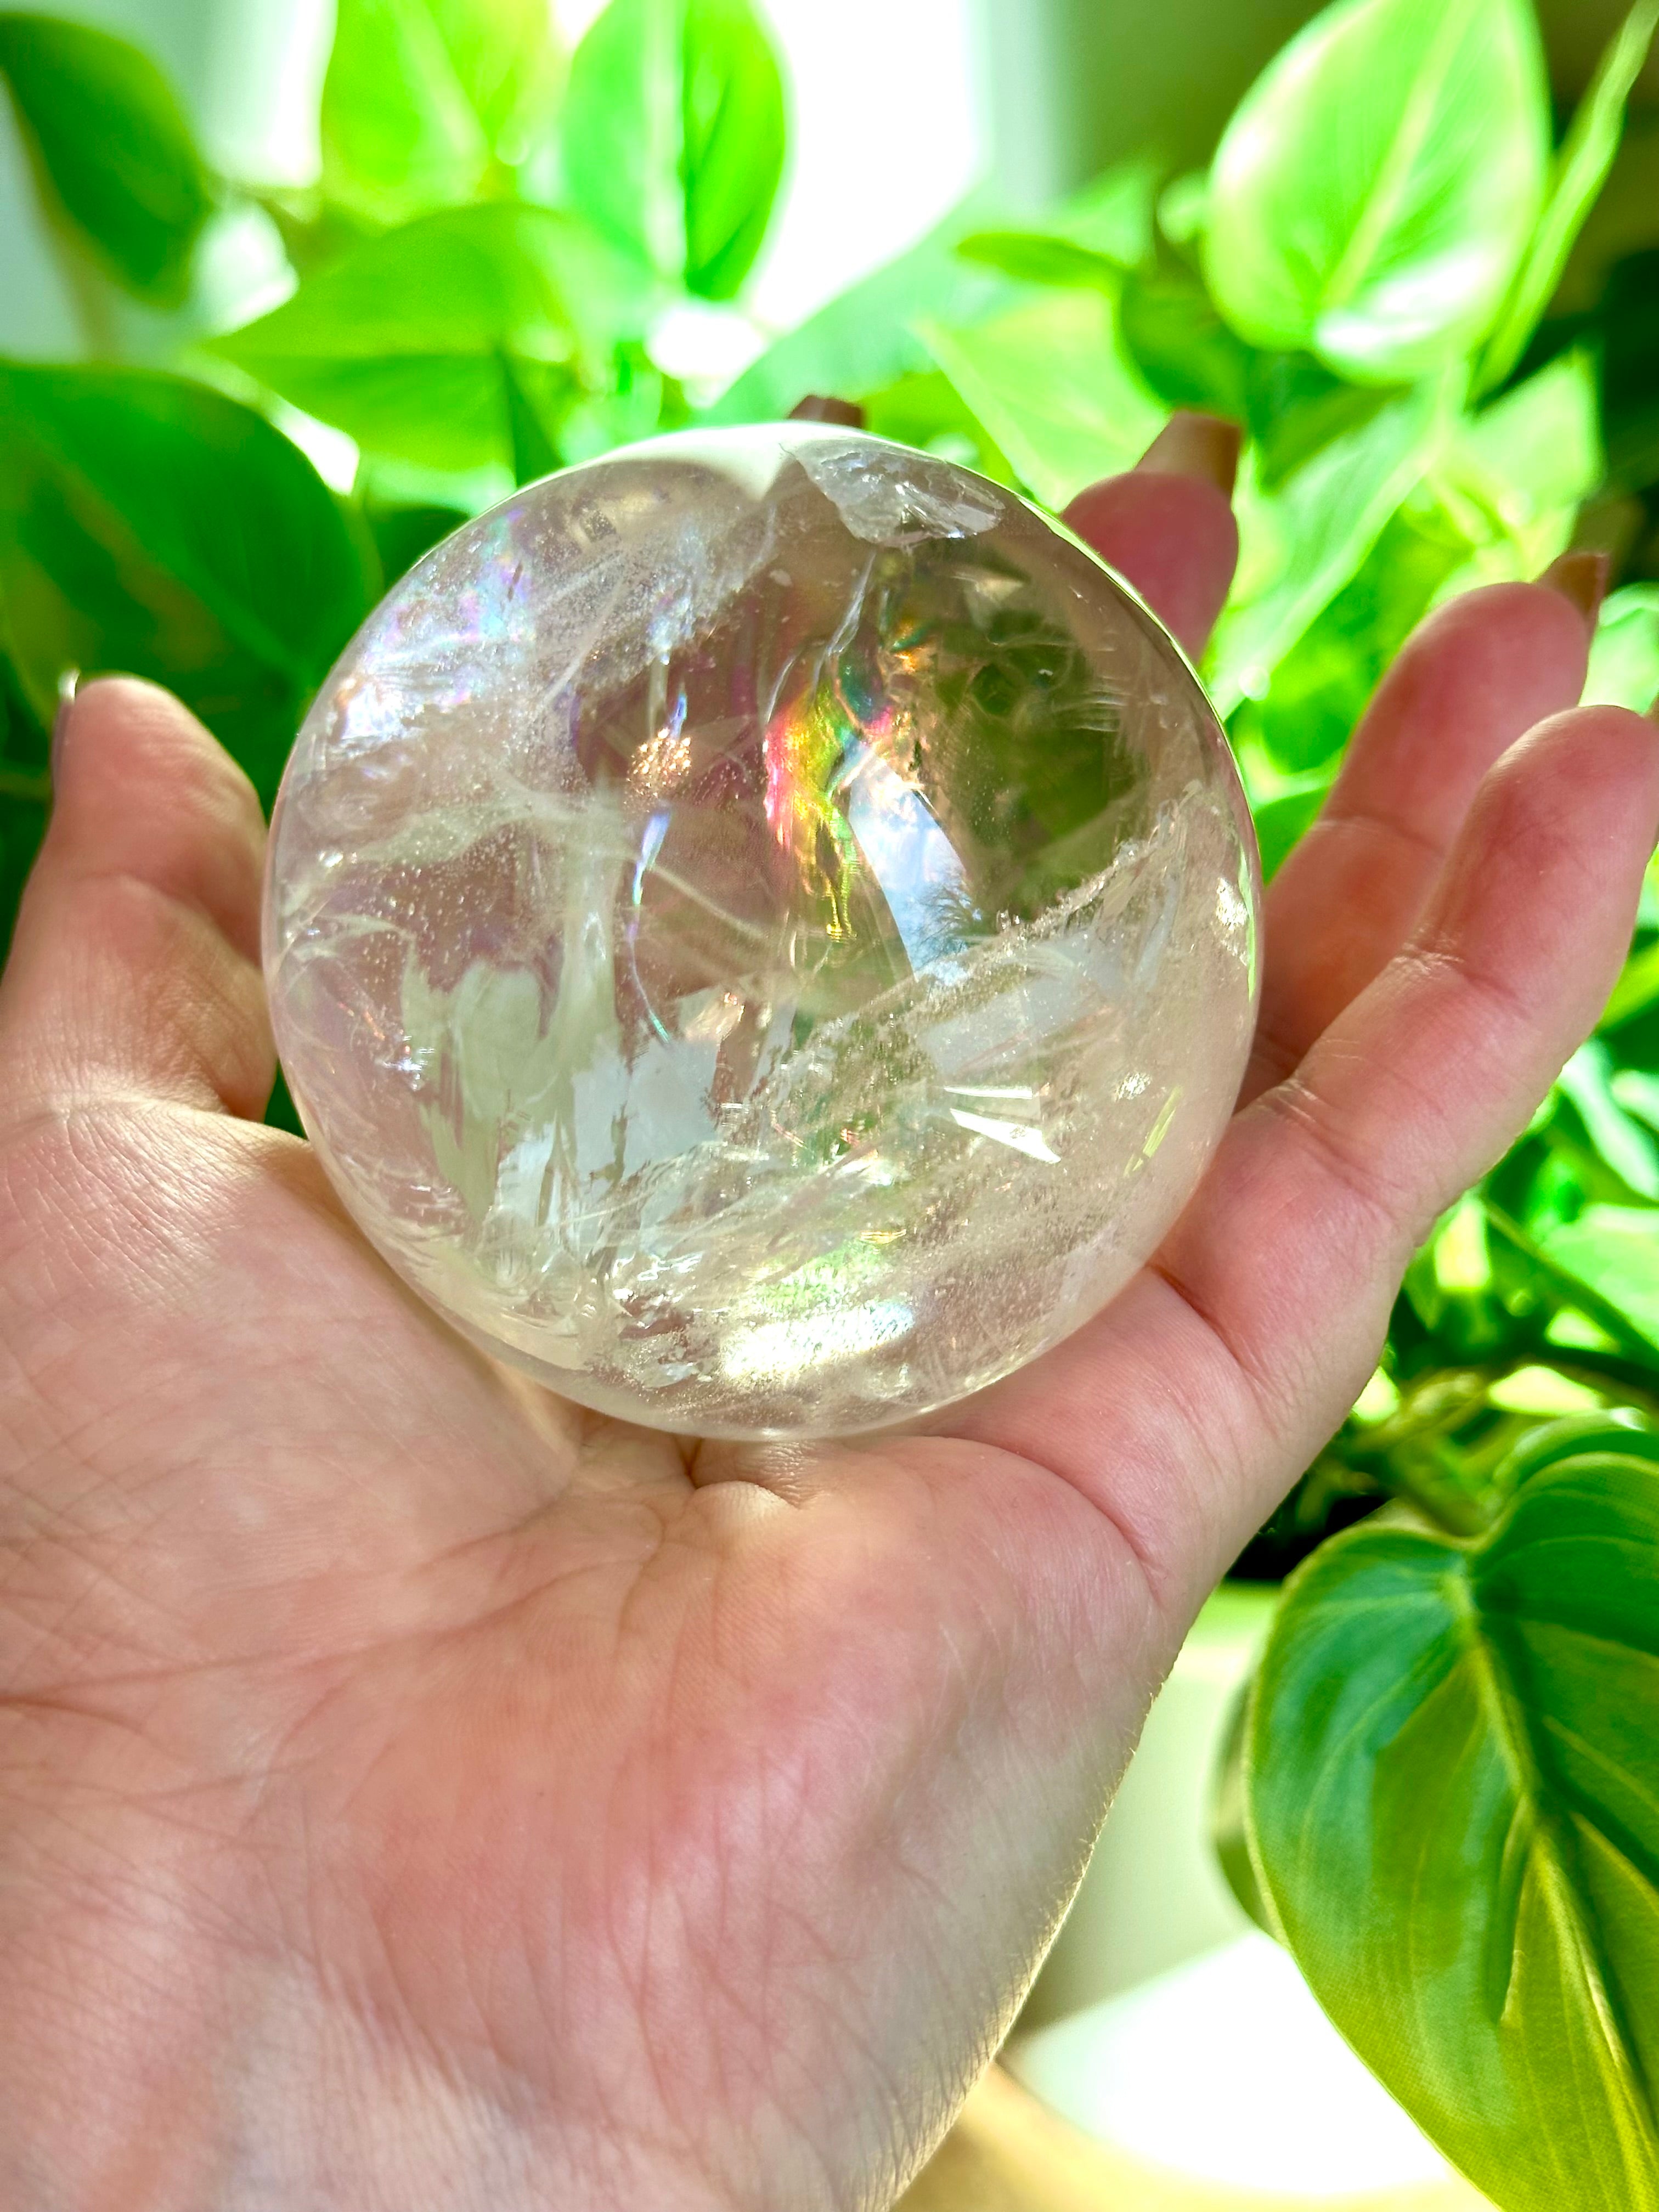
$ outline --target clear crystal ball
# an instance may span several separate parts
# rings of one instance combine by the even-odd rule
[[[663,437],[530,485],[435,548],[380,605],[332,672],[299,735],[274,819],[265,917],[265,967],[281,1056],[306,1126],[344,1202],[390,1264],[475,1343],[592,1408],[665,1429],[725,1437],[840,1434],[926,1413],[1002,1376],[1079,1327],[1151,1253],[1186,1200],[1231,1111],[1255,1015],[1259,879],[1247,811],[1222,733],[1194,675],[1158,623],[1088,550],[1018,497],[944,460],[832,426],[789,424]]]

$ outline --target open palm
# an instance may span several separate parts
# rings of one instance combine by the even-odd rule
[[[349,1224],[303,1144],[256,1124],[272,1071],[255,940],[262,830],[240,774],[175,702],[121,680],[83,690],[60,737],[57,813],[27,897],[0,1004],[0,2200],[14,2212],[561,2207],[561,2212],[884,2206],[927,2152],[1008,2021],[1075,1881],[1147,1705],[1207,1588],[1339,1420],[1374,1362],[1402,1265],[1436,1213],[1510,1141],[1606,996],[1659,818],[1659,736],[1618,709],[1578,709],[1587,629],[1569,588],[1506,585],[1460,600],[1426,623],[1382,688],[1324,817],[1273,886],[1262,1031],[1245,1103],[1201,1190],[1154,1263],[1104,1314],[1044,1360],[915,1434],[799,1448],[694,1444],[596,1419],[492,1366],[404,1291]],[[1236,541],[1223,495],[1181,467],[1182,441],[1083,497],[1073,519],[1196,646],[1224,591]]]

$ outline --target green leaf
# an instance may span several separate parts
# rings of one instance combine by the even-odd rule
[[[1626,1188],[1624,1194],[1659,1201],[1659,1150],[1648,1130],[1626,1110],[1613,1087],[1614,1071],[1611,1052],[1599,1039],[1591,1038],[1571,1057],[1558,1079],[1558,1088],[1581,1119],[1587,1137],[1603,1165]],[[1659,1306],[1659,1239],[1652,1235],[1659,1227],[1658,1214],[1649,1218],[1650,1267],[1656,1310]]]
[[[139,49],[105,33],[47,15],[0,11],[0,74],[7,80],[47,203],[88,246],[95,261],[115,283],[147,302],[174,307],[186,294],[192,248],[213,204],[208,177],[173,92],[155,64]]]
[[[1611,481],[1620,487],[1640,488],[1659,480],[1659,246],[1629,255],[1613,266],[1597,318],[1601,333],[1601,399]]]
[[[548,429],[541,405],[529,380],[519,371],[509,351],[503,348],[497,355],[511,453],[511,462],[515,484],[523,485],[550,473],[559,466],[559,454]]]
[[[690,292],[720,301],[736,295],[762,246],[782,174],[787,145],[787,120],[781,76],[772,49],[746,0],[687,0],[683,46],[684,144],[681,162],[686,245],[684,281]]]
[[[1465,356],[1493,324],[1535,225],[1548,158],[1549,109],[1537,28],[1529,0],[1337,0],[1279,52],[1246,95],[1224,132],[1212,168],[1203,262],[1215,301],[1241,335],[1259,346],[1306,349],[1362,381],[1413,379]]]
[[[1158,174],[1154,163],[1137,158],[1113,167],[1038,221],[1016,228],[986,228],[971,232],[961,239],[958,252],[1023,282],[1115,288],[1123,272],[1149,263],[1152,252],[1154,205]]]
[[[1242,696],[1265,697],[1279,660],[1352,576],[1408,492],[1421,481],[1445,434],[1453,397],[1449,384],[1429,380],[1387,403],[1358,427],[1333,439],[1275,489],[1266,491],[1248,471],[1237,498],[1243,553],[1235,597],[1222,617],[1209,655],[1210,686],[1223,714],[1231,714]]]
[[[767,349],[704,411],[702,419],[716,423],[781,420],[804,397],[815,392],[855,398],[914,374],[935,372],[935,363],[912,323],[923,317],[963,325],[985,319],[1017,300],[1015,286],[986,269],[963,261],[956,247],[972,214],[958,209],[913,248],[854,284]]]
[[[9,949],[17,903],[46,828],[51,801],[47,728],[24,694],[5,633],[3,605],[0,605],[0,963]]]
[[[372,495],[362,498],[362,514],[378,553],[381,572],[388,588],[434,545],[470,520],[466,510],[431,501],[388,501]]]
[[[1477,392],[1503,384],[1519,362],[1559,283],[1571,248],[1607,176],[1622,137],[1626,104],[1659,27],[1659,0],[1638,0],[1602,57],[1595,77],[1577,111],[1555,161],[1544,210],[1504,310],[1482,356],[1476,380]]]
[[[1221,319],[1203,287],[1184,269],[1168,267],[1148,272],[1133,271],[1122,280],[1119,297],[1119,320],[1123,348],[1151,390],[1171,408],[1199,408],[1243,423],[1249,415],[1253,354]]]
[[[547,119],[557,67],[547,0],[339,0],[334,43],[323,88],[320,123],[325,195],[330,201],[372,222],[395,223],[440,206],[464,202],[484,184],[494,158],[518,159],[538,123]]]
[[[1630,956],[1603,1012],[1600,1027],[1610,1030],[1647,1012],[1659,1003],[1659,942],[1650,944]]]
[[[1604,470],[1594,368],[1587,354],[1576,350],[1558,356],[1522,385],[1513,387],[1475,416],[1461,418],[1437,462],[1435,486],[1475,549],[1474,563],[1464,583],[1535,576],[1571,538],[1579,506],[1601,483]]]
[[[570,202],[602,232],[701,297],[726,299],[736,294],[762,243],[782,173],[787,130],[781,77],[772,49],[748,0],[611,0],[576,49],[562,122],[562,164]]]
[[[1256,446],[1255,477],[1262,489],[1272,491],[1334,440],[1359,430],[1407,386],[1357,386],[1338,376],[1310,353],[1249,351],[1245,379],[1245,419]]]
[[[1012,486],[1015,480],[1012,466],[942,371],[930,369],[904,377],[863,398],[866,428],[873,434],[935,453]]]
[[[1036,498],[1057,509],[1091,482],[1132,465],[1167,419],[1167,411],[1143,383],[1120,348],[1111,301],[1103,294],[1060,290],[981,325],[957,328],[924,319],[917,326],[937,362]]]
[[[1659,1436],[1601,1417],[1537,1431],[1504,1472],[1514,1501],[1490,1533],[1470,1543],[1374,1521],[1326,1546],[1288,1584],[1257,1680],[1247,1748],[1252,1854],[1274,1917],[1320,2001],[1354,2048],[1452,2161],[1508,2212],[1656,2212],[1659,2197]]]
[[[1583,697],[1584,703],[1617,703],[1644,713],[1659,698],[1659,584],[1632,585],[1610,595],[1601,609]]]
[[[1437,502],[1416,500],[1394,514],[1356,573],[1277,665],[1265,700],[1243,702],[1235,720],[1235,733],[1255,736],[1279,769],[1294,775],[1317,768],[1341,751],[1391,659],[1446,580],[1469,556],[1470,544]]]
[[[1577,1218],[1546,1232],[1540,1240],[1549,1257],[1614,1307],[1645,1338],[1659,1345],[1659,1209],[1599,1205],[1589,1207]]]
[[[268,799],[273,793],[297,723],[321,678],[371,604],[378,581],[372,550],[303,455],[261,416],[218,392],[176,377],[138,370],[41,368],[0,364],[0,584],[24,693],[42,725],[50,725],[59,675],[67,667],[135,672],[173,688],[231,748]]]
[[[1310,781],[1302,787],[1283,793],[1253,810],[1264,882],[1270,882],[1318,814],[1329,786],[1326,782]]]
[[[1558,1242],[1569,1224],[1539,1223],[1539,1237],[1532,1237],[1489,1196],[1484,1200],[1484,1216],[1489,1229],[1525,1263],[1533,1278],[1535,1291],[1574,1310],[1625,1356],[1639,1364],[1652,1364],[1656,1338],[1623,1293],[1632,1277],[1639,1291],[1644,1279],[1639,1255],[1635,1271],[1620,1266],[1630,1255],[1620,1249],[1631,1224],[1601,1222],[1602,1211],[1618,1213],[1622,1209],[1589,1206],[1570,1224],[1578,1233],[1562,1246]],[[1651,1229],[1659,1229],[1659,1212],[1638,1211]],[[1639,1222],[1632,1226],[1638,1238],[1642,1234]],[[1601,1237],[1605,1228],[1612,1243]]]
[[[604,381],[616,341],[639,330],[647,313],[649,276],[623,262],[578,218],[550,210],[500,204],[441,211],[366,241],[344,259],[307,280],[289,301],[258,320],[212,343],[210,349],[300,408],[346,431],[370,453],[456,471],[514,458],[514,433],[499,363],[508,356],[544,421],[555,420],[581,384]]]

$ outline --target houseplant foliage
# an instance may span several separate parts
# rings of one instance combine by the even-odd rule
[[[1659,0],[1632,9],[1577,113],[1554,127],[1530,0],[1338,0],[1251,88],[1201,177],[1132,161],[1017,228],[978,207],[760,350],[743,301],[786,166],[786,102],[777,64],[749,0],[611,0],[573,56],[558,51],[542,0],[342,0],[320,112],[321,177],[304,192],[214,175],[155,65],[123,42],[45,16],[0,10],[0,63],[92,357],[73,366],[0,362],[0,920],[9,920],[50,804],[46,736],[64,672],[124,667],[167,683],[217,732],[269,800],[307,699],[374,599],[439,536],[514,483],[664,427],[769,418],[815,389],[861,400],[872,429],[971,464],[1052,505],[1133,459],[1175,406],[1216,409],[1245,423],[1239,577],[1206,666],[1250,790],[1269,873],[1312,818],[1381,669],[1425,610],[1471,583],[1535,574],[1591,517],[1617,526],[1622,571],[1601,617],[1588,696],[1646,706],[1659,670],[1659,256],[1614,265],[1593,309],[1552,317],[1558,282],[1618,148],[1626,98],[1659,23]],[[1245,1563],[1291,1576],[1239,1742],[1235,1871],[1346,2035],[1452,2158],[1507,2212],[1659,2207],[1659,876],[1604,1018],[1512,1152],[1439,1225],[1408,1273],[1378,1374]],[[295,276],[285,301],[228,331],[205,324],[191,283],[200,239],[227,218],[274,225]],[[720,393],[682,383],[668,334],[690,317],[749,339],[752,364]],[[356,463],[318,473],[326,435]]]

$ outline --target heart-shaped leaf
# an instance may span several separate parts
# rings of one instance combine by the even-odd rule
[[[1539,1431],[1510,1468],[1513,1501],[1491,1533],[1473,1542],[1373,1522],[1326,1545],[1288,1585],[1255,1691],[1248,1756],[1253,1857],[1273,1914],[1324,2007],[1354,2047],[1449,2158],[1508,2212],[1655,2212],[1659,2206],[1659,1435],[1599,1418]]]
[[[570,201],[602,231],[701,297],[726,300],[736,293],[759,250],[781,176],[786,142],[785,99],[777,61],[749,0],[611,0],[576,49],[562,126],[562,162]]]
[[[334,43],[323,88],[320,122],[324,187],[329,200],[371,222],[398,222],[434,208],[466,200],[485,180],[493,159],[519,159],[537,126],[546,122],[557,73],[548,0],[339,0]]]
[[[441,470],[463,471],[513,459],[521,449],[515,403],[532,400],[539,420],[554,421],[583,381],[602,381],[614,343],[638,332],[649,310],[650,274],[626,263],[578,217],[546,209],[501,203],[439,211],[368,240],[305,283],[283,306],[214,343],[213,349],[297,406],[345,430],[369,452]],[[503,356],[512,362],[512,380],[502,378]]]
[[[177,305],[186,289],[191,250],[212,204],[207,174],[172,88],[152,61],[129,42],[87,27],[41,15],[0,10],[0,73],[8,83],[47,201],[67,219],[107,274],[127,291],[159,306]]]
[[[0,590],[19,677],[34,714],[49,725],[59,676],[66,667],[142,673],[173,688],[235,753],[267,799],[273,794],[298,720],[316,686],[371,603],[376,580],[373,552],[303,454],[261,416],[220,393],[179,378],[137,370],[40,368],[0,364]]]
[[[1246,95],[1225,131],[1212,167],[1203,258],[1214,300],[1240,334],[1259,346],[1308,349],[1350,375],[1383,382],[1421,375],[1464,356],[1494,324],[1537,221],[1549,156],[1549,109],[1539,38],[1530,0],[1337,0],[1282,50]]]

